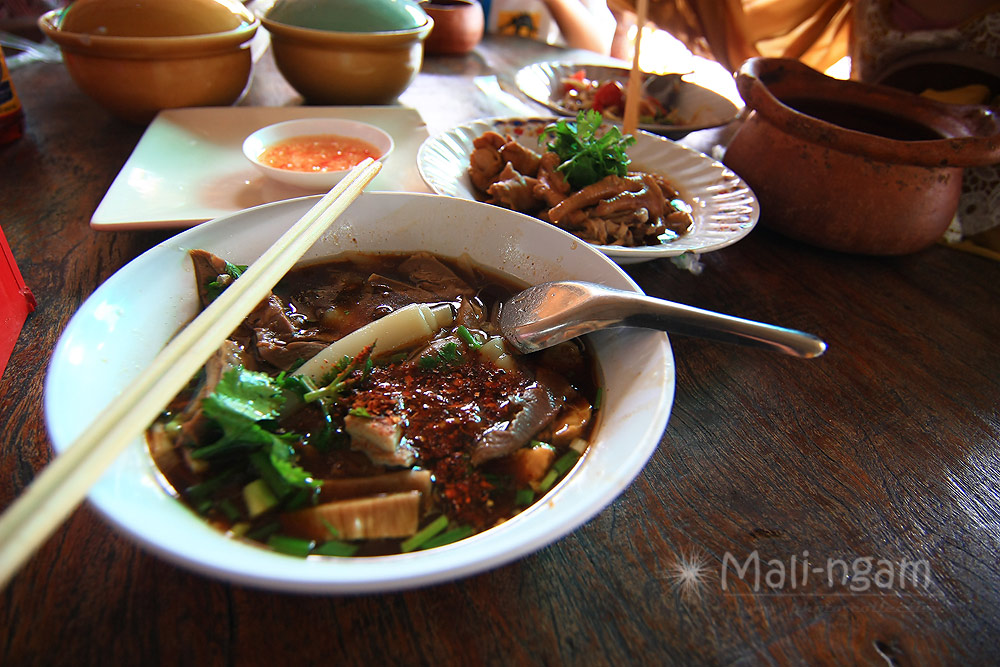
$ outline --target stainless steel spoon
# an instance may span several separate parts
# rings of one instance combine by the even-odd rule
[[[600,329],[619,327],[641,327],[724,342],[767,348],[801,358],[816,358],[826,350],[826,343],[812,334],[726,315],[656,298],[585,282],[563,281],[544,283],[530,287],[503,303],[500,315],[501,334],[514,348],[523,353],[534,352]]]

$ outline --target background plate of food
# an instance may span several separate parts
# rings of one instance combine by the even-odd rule
[[[525,95],[561,115],[574,116],[581,110],[593,109],[603,114],[606,121],[620,122],[624,114],[625,91],[629,75],[629,69],[609,66],[554,62],[542,62],[523,67],[517,74],[515,80],[517,86]],[[658,74],[644,73],[639,128],[678,140],[692,131],[725,125],[737,117],[739,109],[731,100],[709,89],[684,80],[682,74]]]
[[[426,139],[418,151],[418,168],[426,183],[438,194],[486,202],[525,213],[556,225],[593,245],[621,265],[716,250],[735,243],[751,231],[759,218],[759,204],[749,186],[729,168],[705,155],[648,132],[638,132],[632,144],[625,147],[629,183],[605,182],[578,188],[562,181],[545,146],[555,134],[545,134],[552,124],[579,125],[576,121],[555,117],[479,119]],[[601,123],[594,133],[595,139],[621,132],[614,124]],[[659,218],[649,212],[659,210]]]

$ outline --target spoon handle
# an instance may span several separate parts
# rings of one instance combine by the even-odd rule
[[[796,330],[740,318],[677,303],[637,294],[621,293],[607,296],[608,300],[617,302],[616,307],[620,309],[620,325],[625,326],[651,328],[681,335],[693,336],[718,341],[772,349],[795,357],[812,358],[821,355],[826,349],[826,343],[814,335]]]

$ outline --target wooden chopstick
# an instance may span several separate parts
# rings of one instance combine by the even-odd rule
[[[360,194],[381,168],[381,163],[367,158],[322,198],[214,301],[174,338],[155,358],[148,369],[102,412],[83,434],[41,472],[25,491],[0,517],[0,587],[4,586],[24,562],[82,501],[88,491],[126,446],[143,433],[162,410],[243,320],[268,294],[274,286],[335,220]]]
[[[640,48],[643,29],[647,20],[648,0],[637,0],[637,30],[634,47],[633,59],[626,90],[626,103],[623,121],[623,130],[625,134],[634,134],[638,128],[639,106],[641,99],[641,71],[639,65]]]

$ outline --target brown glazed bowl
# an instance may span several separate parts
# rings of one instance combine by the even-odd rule
[[[416,3],[405,0],[398,2],[365,0],[286,0],[276,4],[261,17],[262,26],[270,33],[271,45],[277,67],[285,79],[308,103],[334,105],[378,105],[391,103],[414,81],[422,66],[425,41],[435,24]]]
[[[60,47],[67,70],[79,88],[114,115],[139,124],[148,122],[162,109],[195,106],[227,106],[238,100],[248,85],[252,69],[250,42],[260,23],[238,0],[78,0],[66,8],[49,11],[38,19],[39,28]]]
[[[745,179],[760,200],[761,224],[795,239],[832,250],[871,255],[901,255],[924,249],[940,239],[957,211],[964,167],[1000,163],[1000,119],[986,106],[944,104],[893,88],[831,78],[792,59],[753,58],[744,63],[737,74],[737,86],[750,112],[725,151],[724,163]]]
[[[434,26],[425,43],[425,52],[430,55],[460,55],[468,53],[482,40],[485,24],[483,8],[477,0],[430,0],[421,3],[421,8],[434,20]]]

